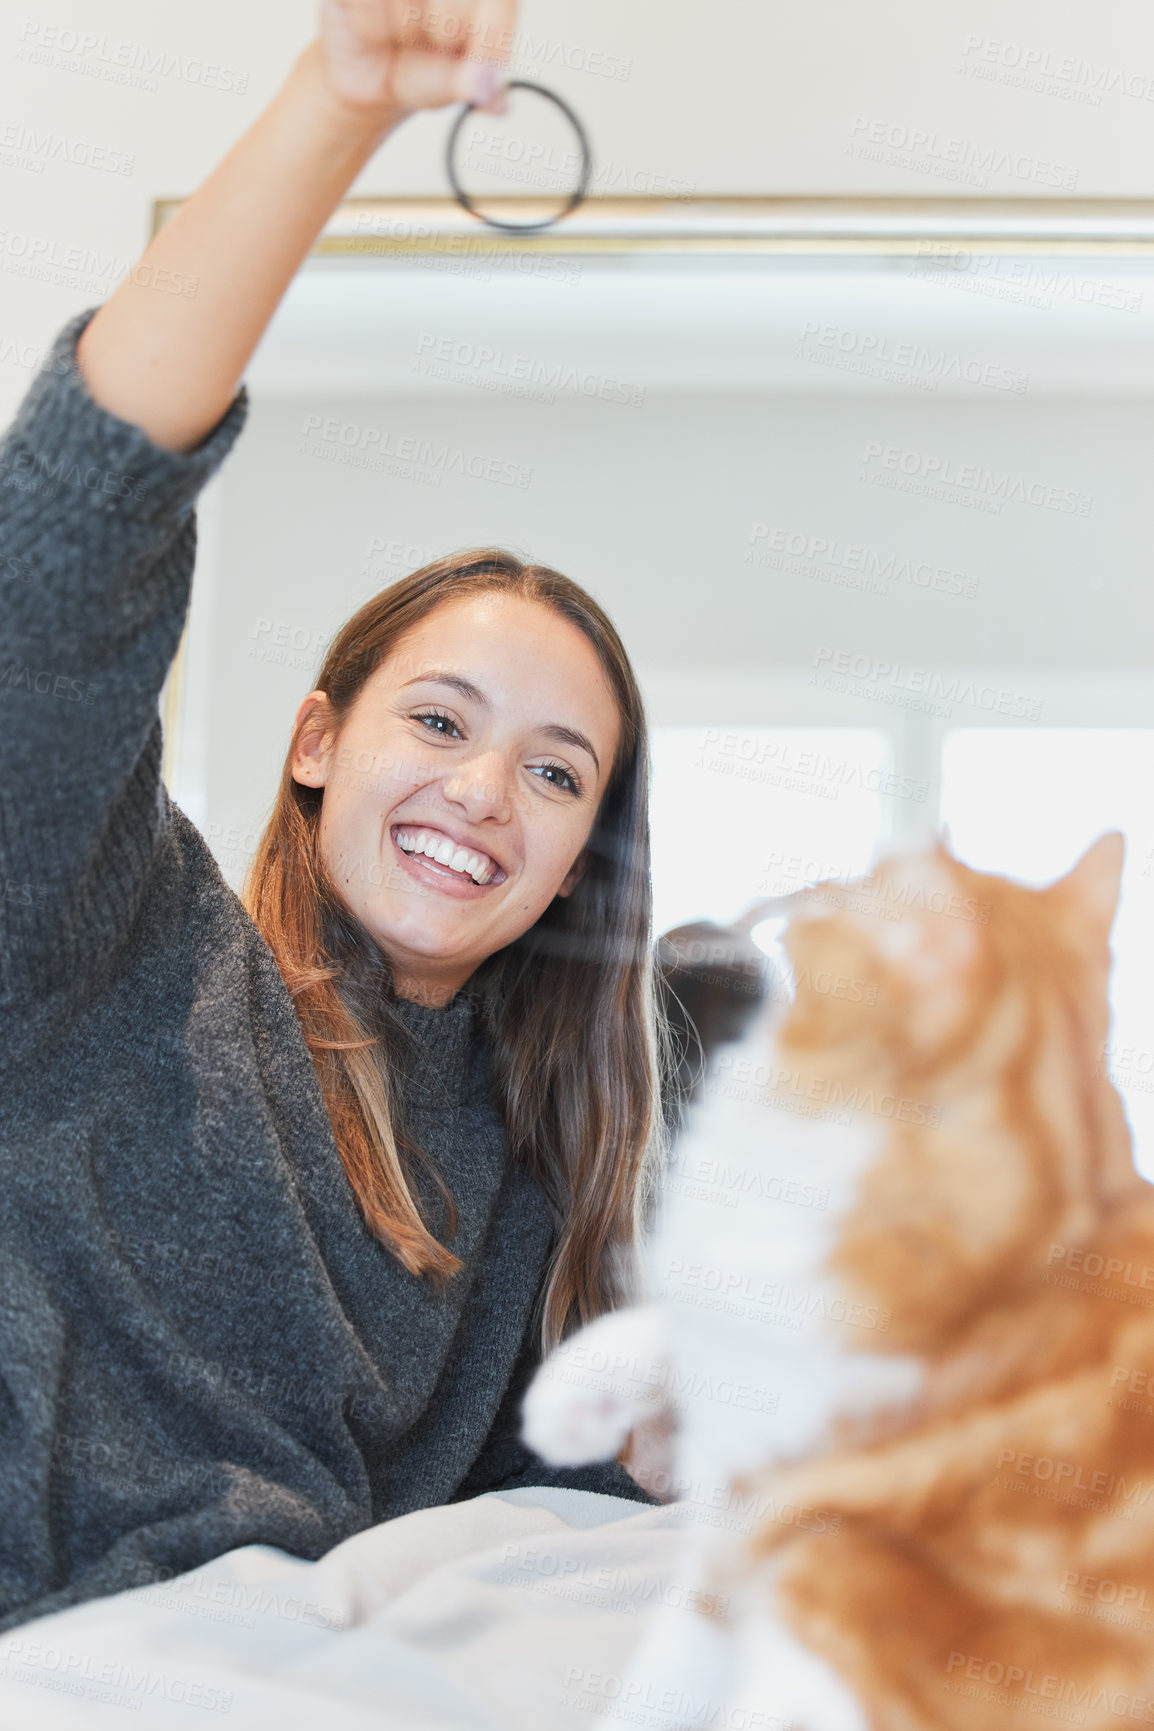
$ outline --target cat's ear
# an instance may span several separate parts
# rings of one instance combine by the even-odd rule
[[[1067,874],[1050,887],[1052,892],[1071,903],[1101,937],[1108,937],[1117,909],[1125,851],[1125,842],[1122,834],[1116,831],[1104,835],[1094,842]]]

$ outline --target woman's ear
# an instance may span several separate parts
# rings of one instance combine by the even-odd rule
[[[298,708],[294,726],[298,731],[291,761],[291,772],[294,780],[303,785],[322,788],[327,781],[332,740],[329,725],[329,708],[327,694],[319,689],[309,693]],[[302,726],[302,717],[308,718]]]
[[[576,885],[584,875],[586,867],[586,857],[583,850],[570,869],[556,893],[561,896],[568,897]]]

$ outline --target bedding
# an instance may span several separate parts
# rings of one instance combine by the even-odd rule
[[[247,1545],[167,1582],[106,1597],[35,1620],[0,1637],[0,1723],[17,1731],[92,1731],[111,1726],[188,1731],[218,1723],[242,1731],[537,1731],[593,1726],[602,1702],[613,1720],[663,1727],[675,1722],[665,1702],[624,1702],[615,1696],[616,1682],[656,1605],[678,1603],[677,1569],[685,1532],[678,1504],[652,1506],[569,1488],[525,1487],[413,1512],[362,1531],[310,1563],[272,1546]],[[738,1731],[771,1726],[770,1716],[744,1711]]]

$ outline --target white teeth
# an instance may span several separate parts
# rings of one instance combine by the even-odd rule
[[[411,854],[422,854],[455,871],[468,875],[480,885],[488,884],[495,874],[495,866],[488,857],[458,846],[437,832],[397,829],[397,841],[402,850]]]

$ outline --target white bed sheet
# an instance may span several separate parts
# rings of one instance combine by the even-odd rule
[[[659,1703],[614,1699],[614,1687],[658,1602],[676,1602],[678,1562],[684,1535],[676,1505],[655,1507],[579,1491],[539,1488],[497,1493],[401,1517],[356,1535],[313,1564],[266,1545],[241,1548],[175,1581],[88,1603],[27,1624],[0,1637],[0,1724],[12,1731],[71,1731],[109,1727],[192,1731],[215,1724],[243,1731],[591,1731],[607,1690],[611,1717],[637,1724]]]

